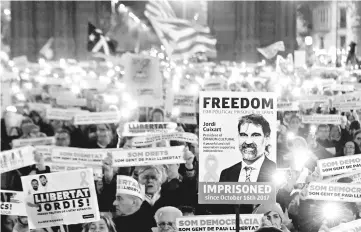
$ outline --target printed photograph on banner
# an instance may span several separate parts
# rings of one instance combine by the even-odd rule
[[[311,182],[308,187],[307,196],[308,199],[328,201],[332,201],[353,202],[361,202],[361,184],[338,183]]]
[[[178,231],[200,231],[231,232],[236,231],[236,215],[231,214],[227,215],[208,215],[192,216],[188,216],[177,218],[176,223]],[[256,231],[261,225],[263,214],[241,214],[239,224],[240,228],[239,232],[249,232]]]
[[[159,106],[163,101],[163,85],[162,76],[160,72],[160,66],[158,58],[153,57],[144,55],[134,54],[125,54],[126,57],[124,66],[124,70],[125,74],[123,78],[127,89],[137,105],[140,107],[150,107]]]
[[[124,129],[122,135],[125,136],[146,136],[150,134],[169,133],[176,132],[177,124],[172,122],[128,122],[124,124]]]
[[[165,108],[166,110],[166,114],[168,118],[178,118],[181,123],[188,124],[197,124],[196,113],[196,103],[197,97],[194,93],[190,93],[189,91],[182,90],[179,92],[168,91]]]
[[[35,164],[34,153],[34,148],[30,146],[27,146],[19,148],[1,152],[0,155],[0,173],[8,172],[17,169]]]
[[[0,201],[1,208],[0,206],[1,211],[1,215],[12,215],[23,216],[27,216],[24,201],[24,197],[23,192],[18,191],[14,191],[0,190],[1,196],[1,203]]]
[[[20,139],[16,139],[12,140],[12,147],[15,148],[26,146],[46,145],[54,145],[55,143],[55,137],[40,137],[38,138]]]
[[[74,224],[91,222],[100,220],[96,191],[94,183],[93,171],[90,169],[79,170],[46,174],[26,176],[21,177],[24,195],[25,206],[28,217],[29,228],[34,229],[66,224]]]
[[[217,92],[201,92],[199,106],[200,120],[199,127],[200,132],[199,145],[200,153],[199,158],[200,162],[199,175],[200,187],[199,202],[213,204],[229,204],[259,202],[275,200],[273,185],[273,175],[276,171],[276,150],[277,114],[277,101],[274,93],[255,93]],[[265,184],[255,184],[255,182],[261,182]],[[233,201],[230,199],[238,199]]]
[[[52,151],[52,162],[66,163],[77,164],[88,165],[101,166],[102,164],[103,159],[105,158],[107,153],[105,149],[83,149],[79,148],[61,147],[54,147]]]
[[[113,166],[120,167],[139,166],[156,165],[169,164],[173,164],[186,163],[183,157],[184,151],[184,146],[175,146],[171,147],[163,147],[149,148],[127,149],[107,149],[108,155],[111,155],[113,162]]]
[[[346,156],[318,160],[317,163],[320,170],[320,174],[323,176],[328,176],[342,174],[357,171],[361,171],[361,154],[356,155]]]

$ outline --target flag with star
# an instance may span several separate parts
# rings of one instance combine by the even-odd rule
[[[87,45],[88,51],[95,53],[103,53],[107,55],[114,54],[116,51],[116,46],[117,46],[116,42],[105,35],[104,36],[103,31],[98,28],[96,28],[93,24],[89,23],[88,24],[88,43]]]

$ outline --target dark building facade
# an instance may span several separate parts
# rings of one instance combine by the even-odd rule
[[[226,1],[222,2],[218,1],[208,1],[208,24],[217,38],[217,42],[218,60],[227,60],[251,62],[257,62],[264,58],[260,55],[256,48],[267,46],[280,40],[284,41],[286,51],[280,55],[285,55],[292,52],[297,49],[296,32],[296,15],[297,4],[293,1],[233,1],[235,2]]]

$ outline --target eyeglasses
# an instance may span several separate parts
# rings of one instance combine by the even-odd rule
[[[159,225],[158,226],[163,228],[164,227],[167,225],[167,226],[171,227],[175,227],[175,223],[173,222],[161,222],[157,224]]]

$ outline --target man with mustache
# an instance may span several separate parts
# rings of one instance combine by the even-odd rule
[[[272,182],[272,177],[276,170],[276,163],[267,158],[268,150],[267,152],[267,147],[271,132],[270,126],[267,120],[261,114],[251,114],[243,117],[239,120],[238,129],[239,149],[242,155],[242,161],[222,171],[219,182]]]

